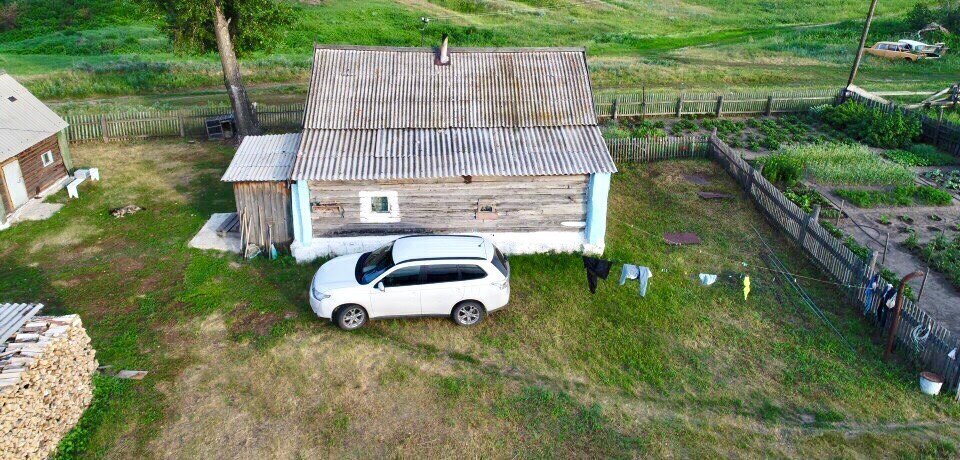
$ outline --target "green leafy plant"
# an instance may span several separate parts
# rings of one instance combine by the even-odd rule
[[[921,133],[921,124],[919,115],[901,110],[887,110],[879,108],[872,108],[855,101],[849,100],[837,106],[818,107],[813,113],[817,115],[825,122],[855,139],[862,141],[871,146],[885,148],[899,148],[911,144]]]
[[[803,175],[804,169],[803,159],[794,155],[784,154],[775,154],[767,157],[763,158],[758,162],[763,166],[763,175],[772,182],[782,184],[788,187],[794,186],[799,182]]]
[[[805,172],[818,182],[825,184],[844,185],[910,185],[914,183],[914,173],[901,165],[884,162],[866,147],[861,145],[830,143],[828,144],[798,145],[783,148],[775,154],[764,159],[765,175],[768,162],[773,162],[779,164],[775,167],[776,174],[780,174],[783,169],[789,167],[785,179],[798,178]],[[800,175],[794,171],[798,162],[802,165]]]
[[[915,144],[904,150],[892,150],[882,153],[885,157],[899,164],[910,167],[942,166],[955,164],[958,160],[951,155],[941,152],[935,147],[925,144]]]
[[[952,198],[950,194],[934,187],[928,186],[899,186],[892,189],[881,190],[836,189],[834,193],[854,205],[861,208],[871,208],[884,205],[891,206],[910,206],[915,204],[938,206],[944,206],[952,204]]]

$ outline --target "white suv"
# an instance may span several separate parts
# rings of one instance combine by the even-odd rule
[[[403,236],[390,244],[374,251],[337,257],[323,264],[314,277],[310,291],[310,301],[313,311],[321,318],[332,319],[341,329],[352,330],[361,327],[370,319],[412,316],[449,316],[459,325],[469,326],[479,323],[486,314],[502,307],[509,302],[509,262],[493,244],[481,237],[473,236]]]

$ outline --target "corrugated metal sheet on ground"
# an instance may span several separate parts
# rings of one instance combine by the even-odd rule
[[[467,175],[490,176],[563,175],[615,172],[616,168],[597,126],[572,126],[571,127],[426,129],[352,130],[305,130],[303,143],[293,176],[294,180],[357,180],[452,177]]]
[[[447,128],[593,125],[597,123],[584,50],[561,48],[502,49],[450,48],[450,65],[440,66],[435,64],[436,53],[430,48],[340,47],[317,47],[305,114],[305,129]]]
[[[43,308],[43,304],[17,304],[5,303],[0,305],[0,344],[5,343],[7,339],[15,333],[28,321]]]
[[[67,123],[31,93],[11,76],[0,72],[0,162],[13,157],[29,147],[57,133],[67,127]]]
[[[221,180],[225,182],[266,181],[283,181],[290,180],[301,138],[301,133],[255,136],[248,136],[244,138],[228,168]]]

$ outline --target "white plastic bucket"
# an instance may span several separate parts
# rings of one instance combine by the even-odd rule
[[[943,384],[943,379],[936,374],[929,372],[921,372],[920,377],[920,388],[923,393],[929,395],[938,395]]]

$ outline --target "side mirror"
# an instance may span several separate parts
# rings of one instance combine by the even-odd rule
[[[383,292],[385,291],[385,286],[383,282],[378,282],[376,286],[376,288]]]

